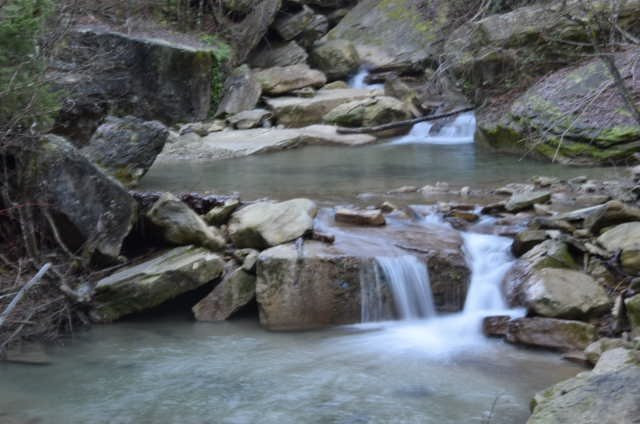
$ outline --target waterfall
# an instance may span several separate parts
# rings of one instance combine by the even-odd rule
[[[454,121],[444,126],[434,134],[432,134],[433,125],[428,122],[422,122],[414,125],[408,134],[392,141],[393,144],[407,144],[411,143],[418,144],[438,144],[442,145],[457,144],[468,144],[474,142],[474,136],[476,128],[476,121],[474,113],[464,113],[457,116]]]
[[[391,318],[392,314],[390,303],[392,302],[395,315],[402,320],[414,320],[427,318],[435,316],[435,311],[427,267],[423,262],[414,256],[407,255],[391,257],[377,257],[373,265],[371,275],[364,275],[362,279],[362,322],[375,322]]]
[[[348,84],[351,88],[362,89],[383,89],[385,85],[381,84],[366,84],[366,78],[368,77],[369,73],[368,69],[362,66],[355,75],[349,79]]]

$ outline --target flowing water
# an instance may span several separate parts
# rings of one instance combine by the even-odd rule
[[[459,115],[450,123],[444,125],[443,127],[436,131],[432,122],[423,122],[415,124],[407,135],[395,139],[390,142],[393,144],[428,144],[445,145],[470,144],[474,142],[474,137],[476,129],[476,120],[474,113],[465,113]]]
[[[362,89],[383,89],[385,85],[381,84],[367,84],[366,80],[370,73],[366,67],[361,67],[356,74],[349,79],[348,84],[351,88]]]

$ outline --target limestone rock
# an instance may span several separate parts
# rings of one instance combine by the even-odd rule
[[[391,97],[382,96],[371,99],[358,100],[340,105],[333,109],[323,117],[323,121],[330,124],[349,127],[372,126],[410,119],[411,114],[403,102]]]
[[[554,219],[567,221],[581,226],[593,234],[597,234],[601,229],[623,223],[630,222],[640,221],[640,209],[636,207],[626,205],[618,201],[610,201],[605,204],[576,210],[557,215]]]
[[[204,217],[205,221],[211,225],[218,226],[223,225],[227,223],[231,215],[240,205],[240,200],[236,198],[232,198],[225,201],[223,205],[212,208]]]
[[[611,304],[610,300],[605,290],[591,277],[584,273],[566,269],[546,268],[534,272],[528,279],[524,286],[524,302],[529,311],[541,316],[557,318],[587,318],[599,315],[607,311]]]
[[[609,253],[614,254],[621,250],[621,263],[625,271],[631,274],[636,274],[640,273],[640,222],[632,222],[619,225],[603,233],[598,239],[598,243],[604,247]]]
[[[357,70],[360,65],[360,60],[353,43],[345,40],[330,40],[316,45],[311,52],[310,63],[316,68],[324,72],[330,81],[345,79]]]
[[[311,48],[315,42],[327,33],[329,29],[329,22],[327,16],[320,14],[315,14],[304,30],[296,37],[296,41],[302,46],[307,49]]]
[[[490,316],[483,319],[483,332],[486,336],[491,337],[505,337],[507,333],[508,329],[509,321],[511,321],[511,316]]]
[[[167,241],[177,245],[195,244],[215,251],[224,249],[226,242],[221,233],[214,227],[210,227],[204,222],[202,218],[184,203],[170,193],[165,193],[160,198],[147,213],[147,217],[155,225],[162,228],[164,237]]]
[[[638,294],[633,297],[625,299],[626,310],[628,319],[630,323],[633,335],[640,338],[640,294]]]
[[[517,234],[513,242],[511,250],[515,257],[519,257],[527,252],[537,245],[543,242],[547,239],[547,232],[543,230],[526,230]]]
[[[630,347],[631,343],[627,342],[620,338],[602,338],[590,344],[585,350],[586,357],[588,361],[592,364],[596,364],[599,360],[603,353],[609,350],[616,349],[622,347]]]
[[[307,63],[308,53],[293,40],[288,42],[264,45],[256,51],[250,59],[249,63],[254,68],[267,68],[288,66]]]
[[[250,129],[264,126],[265,124],[269,124],[269,121],[272,117],[272,113],[264,109],[252,109],[254,110],[244,111],[229,117],[227,120],[232,127],[239,129]]]
[[[336,210],[335,217],[336,222],[340,222],[357,225],[361,225],[376,226],[385,225],[386,221],[385,218],[380,209],[372,210],[357,210],[341,208]]]
[[[284,67],[275,67],[257,71],[255,73],[255,78],[261,85],[263,93],[269,95],[278,95],[283,94],[307,87],[322,87],[327,81],[326,76],[320,71],[312,69],[304,64],[298,64]]]
[[[65,229],[61,233],[64,242],[70,249],[75,250],[83,246],[85,253],[90,256],[95,252],[113,260],[119,256],[123,241],[131,229],[136,219],[136,202],[120,183],[108,177],[91,163],[65,139],[55,136],[45,136],[40,142],[38,147],[29,158],[25,169],[29,171],[26,178],[28,188],[33,199],[47,205],[54,216],[59,215],[63,219],[58,224],[60,229],[63,224]]]
[[[135,186],[146,173],[153,163],[156,157],[162,150],[167,140],[169,133],[166,127],[158,121],[151,121],[147,122],[131,116],[122,118],[107,117],[106,122],[99,127],[92,137],[88,145],[82,149],[82,153],[94,163],[100,166],[105,172],[114,177],[127,186]]]
[[[597,333],[596,329],[593,325],[577,321],[564,320],[549,318],[537,318],[521,318],[515,319],[509,322],[506,338],[509,342],[523,344],[533,346],[566,351],[577,350],[584,350],[595,338]]]
[[[224,83],[222,99],[219,104],[215,116],[220,117],[232,115],[248,110],[254,109],[262,93],[262,87],[259,81],[255,77],[254,73],[245,64],[233,70]]]
[[[311,23],[314,17],[315,13],[312,9],[305,5],[299,12],[287,15],[277,19],[273,26],[275,30],[284,40],[288,41],[293,39],[304,31]]]
[[[193,313],[197,321],[220,321],[228,319],[236,312],[245,306],[255,298],[256,281],[256,277],[248,273],[241,268],[234,271],[219,284],[215,288],[212,292],[193,307]]]
[[[297,239],[313,229],[313,219],[317,213],[317,205],[309,199],[294,199],[282,203],[265,202],[256,203],[234,212],[229,223],[229,231],[231,238],[237,247],[263,249],[285,243]]]
[[[121,270],[97,282],[94,292],[93,308],[91,312],[92,319],[99,322],[110,322],[135,312],[146,310],[159,305],[181,294],[195,289],[220,277],[224,268],[224,263],[221,257],[204,249],[191,246],[183,246],[168,251],[140,264]]]
[[[513,194],[505,206],[507,211],[515,213],[527,209],[532,208],[534,204],[547,203],[551,198],[551,193],[544,191],[528,191],[526,192],[518,192]]]

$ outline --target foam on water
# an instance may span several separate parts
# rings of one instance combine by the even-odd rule
[[[367,84],[366,79],[370,73],[368,69],[362,66],[355,75],[349,79],[348,84],[351,88],[362,89],[380,89],[384,88],[384,84]]]
[[[474,136],[476,128],[476,119],[474,113],[464,113],[457,116],[454,121],[444,126],[437,132],[433,132],[433,124],[429,122],[422,122],[414,125],[409,133],[392,141],[393,144],[437,144],[444,145],[469,144],[474,142]]]

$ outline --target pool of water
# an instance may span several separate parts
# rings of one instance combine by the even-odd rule
[[[557,355],[516,349],[499,341],[476,338],[457,340],[454,345],[440,343],[448,327],[441,322],[434,326],[424,322],[370,324],[303,333],[273,333],[264,331],[252,319],[217,324],[192,322],[175,319],[153,322],[129,322],[95,327],[92,331],[77,334],[63,346],[51,348],[52,365],[41,367],[0,364],[0,422],[125,424],[200,423],[254,424],[319,423],[361,424],[368,423],[484,423],[489,415],[491,424],[524,423],[529,413],[529,401],[535,392],[553,383],[576,374],[579,368],[561,360]]]
[[[156,164],[142,180],[140,190],[196,191],[210,191],[222,194],[237,192],[246,200],[268,197],[276,199],[285,199],[295,197],[308,197],[318,200],[340,201],[352,199],[359,193],[384,192],[405,185],[422,186],[444,180],[454,187],[470,186],[474,188],[488,187],[510,182],[521,182],[536,174],[564,178],[586,175],[595,178],[614,177],[618,171],[612,168],[584,168],[570,167],[507,155],[485,150],[472,143],[462,144],[390,143],[355,148],[316,146],[274,153],[207,163],[190,163]]]

